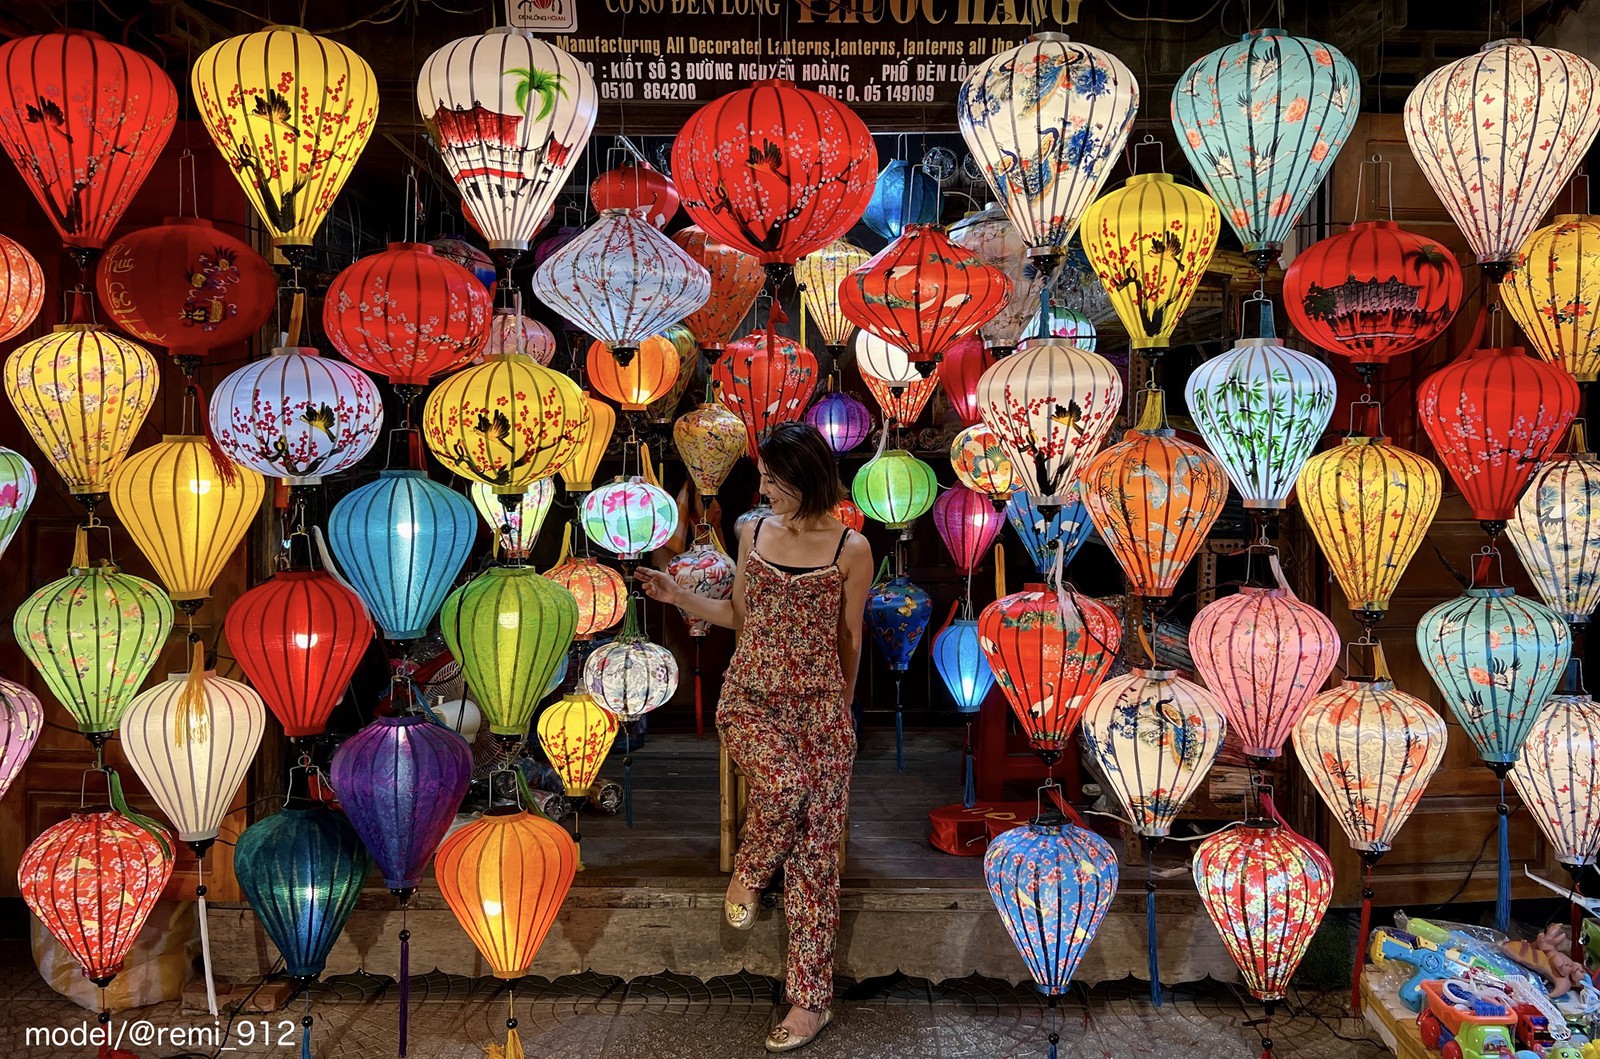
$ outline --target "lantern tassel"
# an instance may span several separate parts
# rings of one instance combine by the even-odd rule
[[[212,959],[207,918],[207,889],[203,880],[204,856],[199,858],[198,872],[201,880],[196,889],[198,925],[201,948],[203,977],[206,991],[208,1011],[215,1018],[218,1014]]]
[[[1351,1008],[1353,1016],[1360,1017],[1362,1008],[1360,988],[1364,970],[1366,948],[1371,926],[1372,905],[1374,893],[1371,887],[1372,866],[1368,863],[1363,891],[1351,987]]]
[[[399,1002],[398,1055],[404,1059],[408,1048],[410,978],[409,969],[409,947],[410,933],[407,927],[407,909],[402,907],[402,929],[399,933],[400,950],[399,955]]]
[[[1509,807],[1504,799],[1504,776],[1500,779],[1501,799],[1497,807],[1498,821],[1498,873],[1495,910],[1495,928],[1503,933],[1508,931],[1510,917],[1511,887],[1511,875],[1509,845]]]
[[[83,526],[77,526],[75,533],[74,548],[71,561],[71,567],[76,570],[83,570],[88,568],[87,528]]]
[[[310,996],[308,987],[307,994],[307,1014],[302,1018],[301,1059],[313,1059],[311,1044],[313,1018],[310,1013]]]
[[[895,696],[896,764],[897,770],[903,773],[905,769],[903,714],[901,695],[902,676],[897,670],[894,676],[895,684]]]
[[[191,664],[187,678],[178,698],[174,715],[174,729],[173,736],[175,745],[181,747],[188,737],[203,741],[207,735],[207,715],[205,693],[205,650],[203,642],[196,638],[192,643]]]
[[[1048,1059],[1058,1059],[1059,1029],[1059,1021],[1057,1009],[1057,999],[1056,995],[1050,995],[1048,1003],[1051,1027],[1048,1037],[1048,1048],[1047,1055]]]
[[[195,398],[196,408],[196,418],[202,430],[217,475],[223,485],[231,487],[237,484],[238,479],[234,464],[221,447],[212,430],[208,413],[205,392],[196,379],[190,379],[188,385]]]
[[[1159,1008],[1163,1003],[1163,993],[1160,978],[1159,953],[1157,941],[1156,895],[1157,887],[1154,879],[1147,879],[1145,885],[1146,895],[1147,947],[1147,964],[1150,981],[1150,994],[1152,1003]]]
[[[963,804],[965,808],[972,808],[976,805],[974,748],[972,744],[972,723],[969,719],[966,724],[966,738],[964,748],[964,771]]]
[[[705,734],[703,702],[703,693],[701,663],[701,643],[702,637],[693,637],[694,651],[693,676],[695,717],[697,737],[704,738]]]

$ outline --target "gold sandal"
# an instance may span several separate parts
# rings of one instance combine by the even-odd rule
[[[757,918],[757,903],[747,904],[724,900],[725,919],[734,930],[744,931],[750,930],[755,926]]]
[[[832,1008],[823,1010],[817,1029],[809,1036],[797,1036],[785,1027],[781,1025],[769,1032],[765,1042],[765,1047],[768,1052],[779,1053],[796,1050],[810,1044],[832,1021]]]

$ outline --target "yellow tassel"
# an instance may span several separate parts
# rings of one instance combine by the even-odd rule
[[[995,577],[996,599],[1003,598],[1006,594],[1005,550],[1002,543],[997,542],[995,546]]]
[[[1160,390],[1145,391],[1149,394],[1144,403],[1140,419],[1136,427],[1139,432],[1152,433],[1160,429],[1165,416],[1164,409],[1164,393]]]
[[[504,1051],[504,1059],[525,1059],[525,1053],[519,1037],[514,1029],[508,1029],[506,1043]]]
[[[290,317],[287,332],[287,345],[291,347],[299,347],[305,308],[305,291],[297,291],[292,298]]]
[[[485,1046],[486,1055],[486,1059],[505,1059],[505,1050],[500,1044],[490,1044]]]
[[[71,568],[77,570],[83,570],[88,568],[87,546],[87,528],[83,526],[77,526],[75,534],[75,540],[73,553],[71,561]]]
[[[183,688],[180,694],[175,715],[174,743],[181,747],[188,736],[202,742],[208,738],[208,714],[205,696],[205,651],[203,642],[197,639],[193,643],[191,666]]]
[[[648,444],[641,444],[640,448],[641,464],[641,477],[650,484],[660,487],[660,484],[655,474],[652,464]]]

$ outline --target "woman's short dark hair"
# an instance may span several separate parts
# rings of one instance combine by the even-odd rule
[[[802,519],[818,518],[829,514],[842,496],[842,486],[839,480],[837,457],[818,431],[811,425],[801,422],[784,422],[772,428],[759,443],[759,453],[769,476],[785,484],[798,495],[797,516]]]

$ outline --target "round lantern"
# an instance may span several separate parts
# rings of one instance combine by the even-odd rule
[[[0,556],[4,553],[13,539],[34,499],[37,487],[37,475],[31,464],[15,450],[0,445]]]
[[[964,714],[977,713],[995,684],[995,675],[981,647],[977,619],[957,617],[935,636],[931,651],[936,668],[958,711]]]
[[[110,498],[114,510],[167,589],[170,598],[189,614],[197,610],[258,514],[265,494],[265,480],[253,470],[236,466],[216,454],[205,436],[165,436],[160,443],[127,458],[112,476]]]
[[[805,421],[817,429],[832,450],[837,454],[849,452],[867,439],[872,429],[872,417],[868,408],[854,396],[838,390],[831,390],[818,397],[805,414]]]
[[[940,202],[939,183],[921,167],[903,159],[894,159],[878,174],[872,194],[862,214],[861,222],[882,238],[891,241],[899,237],[911,225],[937,224]]]
[[[809,349],[789,338],[764,331],[754,332],[729,344],[725,354],[713,365],[712,378],[719,400],[739,417],[746,427],[748,454],[754,459],[764,434],[779,423],[800,420],[816,388],[817,360]]]
[[[978,384],[983,372],[993,365],[996,358],[982,340],[973,336],[968,336],[950,347],[940,365],[938,375],[953,412],[962,423],[970,426],[979,422]]]
[[[1526,735],[1521,758],[1509,773],[1520,799],[1551,844],[1555,860],[1574,870],[1594,863],[1600,850],[1600,805],[1594,797],[1600,793],[1600,708],[1589,695],[1555,695],[1544,707]]]
[[[545,577],[566,589],[574,599],[579,612],[573,635],[576,640],[588,640],[612,627],[622,619],[629,587],[617,571],[587,556],[578,557],[570,554],[571,527],[569,526],[561,557],[556,566],[547,571]]]
[[[583,669],[583,687],[599,705],[614,714],[621,723],[627,724],[637,720],[670,700],[678,686],[678,665],[671,651],[646,639],[639,622],[636,604],[630,600],[621,632],[616,639],[589,654]]]
[[[1095,324],[1080,311],[1067,306],[1063,300],[1051,292],[1023,330],[1024,337],[1052,337],[1065,339],[1082,349],[1093,352],[1098,350],[1098,331]],[[1099,281],[1095,280],[1095,285],[1099,288]],[[1108,309],[1108,315],[1115,315]]]
[[[278,247],[295,257],[303,257],[376,127],[379,96],[377,80],[366,61],[345,46],[294,26],[268,26],[263,30],[222,40],[199,55],[190,77],[198,115]]]
[[[1327,352],[1349,357],[1364,374],[1402,354],[1421,348],[1447,330],[1462,302],[1463,278],[1453,253],[1441,245],[1400,228],[1391,219],[1355,222],[1344,232],[1316,242],[1296,254],[1284,275],[1284,304],[1297,333]]]
[[[1528,357],[1522,348],[1478,347],[1474,347],[1424,380],[1417,388],[1419,420],[1446,469],[1490,537],[1496,536],[1515,513],[1517,500],[1537,466],[1551,455],[1566,435],[1579,407],[1580,388],[1564,368]]]
[[[831,510],[831,515],[844,526],[859,533],[865,529],[865,515],[855,503],[849,497],[841,497]]]
[[[1068,485],[1078,479],[1080,467],[1094,455],[1111,427],[1122,405],[1123,385],[1114,367],[1104,358],[1059,338],[1025,338],[1015,354],[999,361],[983,373],[978,385],[979,411],[984,423],[991,429],[1013,462],[1017,485],[1031,494],[1037,503],[1046,507],[1064,504]]]
[[[1055,568],[1058,550],[1062,567],[1069,565],[1095,528],[1081,499],[1081,487],[1074,481],[1067,489],[1065,502],[1046,514],[1032,496],[1021,490],[1014,491],[1007,502],[1005,511],[1008,521],[1019,537],[1040,575],[1049,576]]]
[[[1600,269],[1594,264],[1600,255],[1600,217],[1561,213],[1550,226],[1536,230],[1519,249],[1514,266],[1501,286],[1502,302],[1543,359],[1563,365],[1579,382],[1591,382],[1600,377],[1600,328],[1596,321],[1597,304],[1600,300]]]
[[[932,505],[933,520],[940,537],[959,570],[969,576],[988,553],[1004,525],[1004,517],[988,497],[966,486],[958,484],[942,492]]]
[[[892,388],[898,389],[920,381],[925,377],[913,362],[909,353],[902,347],[895,345],[874,333],[863,329],[858,331],[852,344],[855,356],[855,366],[862,376],[874,378]]]
[[[733,561],[715,542],[697,542],[668,562],[667,570],[679,587],[693,594],[707,599],[722,600],[731,598],[736,571]],[[679,612],[687,622],[692,637],[703,637],[711,630],[711,623],[692,616],[680,607]]]
[[[951,242],[970,251],[1005,276],[1011,285],[1011,295],[1005,306],[980,328],[981,345],[988,353],[987,362],[1010,353],[1022,338],[1032,334],[1026,326],[1038,310],[1047,279],[1029,255],[1029,247],[1000,205],[991,203],[981,211],[967,216],[949,227]],[[968,402],[969,417],[958,407],[964,421],[971,422],[977,418],[976,403]]]
[[[1507,523],[1507,534],[1543,601],[1574,626],[1586,626],[1600,601],[1600,462],[1592,452],[1561,453],[1537,469],[1518,503],[1515,517]]]
[[[1070,590],[1059,592],[1032,584],[1020,592],[1005,596],[986,606],[979,616],[980,643],[1000,686],[1035,751],[1051,766],[1059,759],[1094,691],[1100,686],[1116,656],[1121,640],[1121,621],[1108,605]]]
[[[439,619],[445,642],[460,665],[468,688],[496,736],[524,738],[535,710],[573,638],[579,611],[572,594],[560,585],[534,572],[530,567],[491,567],[446,597]]]
[[[1174,328],[1195,295],[1215,251],[1220,229],[1219,210],[1210,197],[1177,183],[1165,172],[1135,174],[1120,188],[1091,203],[1083,215],[1082,246],[1129,336],[1133,350],[1158,351],[1168,348]]]
[[[489,290],[493,291],[496,285],[496,271],[494,263],[488,254],[460,235],[448,234],[428,241],[436,254],[468,270]]]
[[[0,142],[67,247],[82,261],[106,241],[158,159],[169,138],[177,112],[177,89],[158,63],[142,53],[81,29],[15,38],[0,47]]]
[[[673,438],[676,449],[696,487],[704,497],[714,497],[741,456],[746,452],[747,438],[745,426],[739,417],[722,405],[708,402],[698,406],[678,419],[673,426]]]
[[[172,874],[173,856],[166,832],[152,822],[134,820],[112,809],[75,811],[67,820],[49,827],[23,850],[17,876],[19,890],[30,910],[78,963],[84,976],[103,989],[124,969],[124,962]]]
[[[384,633],[386,640],[421,639],[471,552],[477,535],[472,505],[458,493],[429,479],[423,471],[383,471],[377,480],[348,493],[334,507],[328,518],[328,544],[346,577]]]
[[[471,482],[468,492],[473,504],[483,520],[495,534],[498,553],[513,562],[527,560],[554,501],[555,485],[551,479],[542,479],[531,484],[520,494],[498,494],[481,482]]]
[[[1172,96],[1171,113],[1180,148],[1262,273],[1273,261],[1352,130],[1360,110],[1360,83],[1357,69],[1336,47],[1272,27],[1248,32],[1237,42],[1206,54],[1181,75]]]
[[[613,210],[602,213],[593,225],[546,259],[533,274],[532,291],[541,301],[587,334],[610,347],[621,365],[626,366],[642,342],[701,308],[710,296],[711,283],[708,271],[650,224],[626,212]]]
[[[44,723],[44,710],[39,697],[19,683],[0,678],[0,799],[9,790],[19,775],[42,730]]]
[[[1337,387],[1331,371],[1319,361],[1268,338],[1243,338],[1229,351],[1198,366],[1186,382],[1186,402],[1197,429],[1214,455],[1221,461],[1248,510],[1282,511],[1300,472],[1331,419]]]
[[[523,353],[531,357],[541,366],[548,367],[553,360],[556,350],[556,338],[546,325],[539,321],[519,314],[513,309],[497,308],[491,316],[481,354],[472,359],[471,364],[480,364],[489,357]]]
[[[1206,690],[1168,670],[1133,668],[1129,673],[1106,680],[1091,698],[1082,719],[1082,741],[1103,773],[1107,784],[1141,836],[1155,838],[1167,836],[1178,813],[1201,784],[1221,750],[1227,725],[1218,704]]]
[[[1403,107],[1405,136],[1422,172],[1494,279],[1500,279],[1588,150],[1600,128],[1600,108],[1592,103],[1600,92],[1600,69],[1582,56],[1517,39],[1503,39],[1484,44],[1477,53],[1450,62],[1421,78]]]
[[[984,494],[997,506],[1003,506],[1014,490],[1015,474],[1013,464],[993,433],[985,424],[977,423],[964,429],[956,435],[951,447],[951,463],[958,480],[969,489]]]
[[[843,352],[855,326],[842,310],[839,295],[840,287],[852,272],[870,259],[871,255],[850,243],[841,239],[806,255],[795,265],[794,274],[800,289],[802,304],[821,335],[826,347],[836,360]]]
[[[679,196],[670,178],[641,162],[610,170],[596,177],[589,187],[589,199],[597,211],[621,210],[632,214],[659,229],[665,227],[679,209]]]
[[[1173,429],[1165,423],[1163,394],[1158,390],[1149,392],[1139,424],[1119,443],[1105,449],[1083,467],[1081,494],[1085,508],[1127,578],[1130,592],[1147,597],[1170,598],[1182,573],[1205,540],[1225,505],[1228,491],[1226,474],[1221,464],[1202,449],[1177,438]]]
[[[636,476],[626,479],[621,478],[595,489],[585,496],[579,514],[582,528],[591,541],[626,560],[633,561],[663,546],[677,528],[678,509],[670,494],[646,479]]]
[[[319,806],[307,809],[285,808],[252,824],[240,836],[234,849],[234,868],[243,894],[283,959],[285,974],[305,984],[322,974],[328,954],[354,909],[373,863],[360,838],[343,815]]]
[[[19,243],[7,236],[0,235],[0,343],[18,336],[34,322],[43,304],[45,285],[43,273],[36,259]]]
[[[754,255],[762,265],[790,265],[842,236],[858,221],[875,187],[878,153],[865,123],[842,102],[779,79],[762,80],[710,102],[691,116],[674,140],[670,167],[685,210],[703,231],[738,250]]]
[[[399,388],[420,389],[434,376],[468,364],[484,345],[492,306],[488,290],[464,268],[440,256],[427,243],[390,243],[385,251],[362,258],[338,274],[330,284],[323,301],[323,326],[333,347],[359,368],[382,375]]]
[[[852,482],[851,491],[853,500],[867,517],[883,523],[887,528],[905,530],[932,507],[938,490],[938,482],[933,468],[903,449],[893,449],[881,453],[865,464],[856,474]]]
[[[137,339],[166,348],[181,363],[215,349],[252,339],[272,313],[277,284],[271,266],[245,242],[218,230],[210,221],[177,216],[158,226],[129,233],[108,246],[96,268],[96,291],[111,321]]]
[[[1383,618],[1400,578],[1421,544],[1436,513],[1442,492],[1439,474],[1431,461],[1391,444],[1387,438],[1346,437],[1339,446],[1314,456],[1305,463],[1296,487],[1299,505],[1352,611],[1368,626]]]
[[[242,594],[229,609],[224,626],[227,643],[239,666],[292,739],[322,734],[372,639],[372,622],[356,594],[322,570],[281,570],[272,579]]]
[[[462,477],[487,484],[499,491],[521,493],[531,482],[554,475],[571,459],[591,429],[589,408],[582,392],[566,375],[540,366],[531,357],[514,354],[488,358],[481,364],[450,375],[433,389],[425,403],[422,426],[428,447],[445,467]]]
[[[759,262],[753,257],[714,238],[697,226],[691,225],[672,235],[671,239],[691,258],[707,270],[711,280],[711,291],[705,303],[683,321],[711,362],[715,361],[749,314],[764,283],[764,276]]]
[[[886,428],[893,426],[908,427],[917,421],[938,387],[938,374],[919,379],[907,385],[901,386],[891,385],[869,374],[864,374],[861,379],[882,410]]]
[[[609,404],[584,391],[580,395],[583,406],[587,409],[589,428],[573,448],[567,461],[557,470],[568,493],[581,493],[589,491],[614,434],[616,414]]]
[[[985,881],[1000,917],[1040,991],[1051,998],[1067,994],[1076,970],[1115,897],[1119,876],[1116,856],[1108,841],[1083,828],[1045,818],[1005,831],[990,842],[984,857]]]
[[[626,362],[603,342],[593,342],[589,348],[585,362],[586,376],[594,390],[619,404],[624,412],[635,413],[642,412],[653,402],[670,392],[678,379],[681,365],[677,348],[668,338],[653,334],[640,342],[634,355],[628,357]]]
[[[4,363],[5,390],[24,427],[73,494],[92,508],[108,492],[112,475],[122,461],[155,400],[159,385],[158,362],[142,347],[89,323],[56,325],[51,334],[16,348]]]
[[[566,696],[542,711],[537,724],[539,742],[548,760],[561,778],[568,797],[579,798],[587,794],[598,778],[600,768],[615,740],[619,727],[616,715],[598,705],[586,691]]]
[[[1140,88],[1130,69],[1114,54],[1073,41],[1062,33],[1038,33],[1019,46],[996,54],[978,66],[960,87],[957,103],[958,125],[987,182],[1035,259],[1043,260],[1046,275],[1065,252],[1085,209],[1100,191],[1121,154],[1137,109]]]

